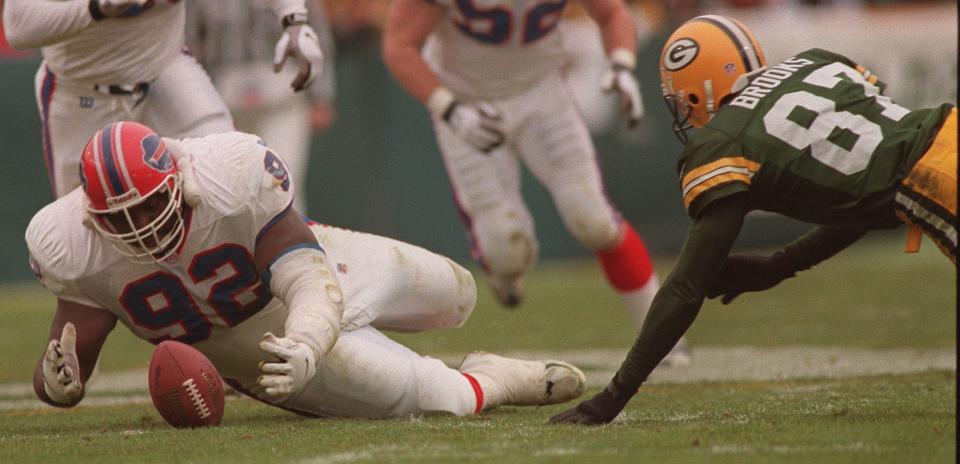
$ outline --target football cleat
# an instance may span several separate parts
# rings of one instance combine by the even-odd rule
[[[586,377],[580,369],[566,362],[549,360],[543,361],[530,361],[508,358],[480,351],[467,354],[461,364],[459,371],[471,375],[479,384],[484,394],[484,410],[506,405],[521,406],[534,406],[563,403],[574,399],[582,395],[586,386]]]
[[[495,296],[502,305],[509,308],[514,308],[522,303],[526,291],[525,276],[522,275],[514,277],[502,277],[490,274],[488,279]]]

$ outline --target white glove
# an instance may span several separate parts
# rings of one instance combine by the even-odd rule
[[[299,71],[290,86],[296,91],[301,91],[311,84],[315,77],[322,72],[323,64],[323,54],[321,50],[317,35],[311,26],[303,22],[294,22],[287,26],[276,45],[274,60],[274,72],[280,72],[288,57],[294,58],[299,64]]]
[[[483,101],[479,101],[469,104],[453,103],[453,107],[447,110],[444,119],[457,136],[482,152],[487,153],[503,144],[505,138],[500,125],[501,115],[495,107]]]
[[[182,145],[180,140],[163,137],[162,139],[166,148],[174,159],[182,181],[182,192],[183,198],[186,204],[191,207],[195,207],[200,204],[202,196],[200,192],[200,185],[196,177],[192,163],[192,156]]]
[[[95,0],[90,3],[90,12],[94,19],[98,20],[106,18],[125,17],[136,16],[153,6],[154,0]]]
[[[488,152],[504,143],[505,138],[501,125],[501,115],[497,109],[489,103],[481,101],[466,104],[459,102],[452,92],[443,86],[439,86],[431,92],[426,102],[426,106],[435,118],[445,121],[458,137],[484,153]]]
[[[604,93],[618,92],[625,112],[628,118],[628,126],[633,129],[644,113],[644,109],[640,92],[640,85],[632,71],[636,62],[632,53],[624,49],[616,49],[611,54],[611,66],[603,77],[601,87]]]
[[[258,385],[264,387],[267,395],[283,400],[302,389],[316,374],[317,354],[305,344],[294,341],[288,338],[279,338],[267,331],[259,343],[259,348],[283,362],[260,362],[259,368],[262,373],[257,380]]]
[[[76,330],[73,323],[67,322],[64,326],[59,340],[55,339],[49,341],[42,363],[42,371],[46,395],[54,402],[63,405],[72,405],[82,396],[83,390],[80,375],[79,363],[76,352]]]

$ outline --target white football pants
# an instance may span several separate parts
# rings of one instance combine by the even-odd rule
[[[35,84],[38,106],[40,111],[45,161],[54,195],[61,197],[80,185],[79,172],[79,159],[84,146],[93,133],[112,122],[123,120],[142,122],[163,136],[178,138],[193,137],[235,130],[229,111],[217,93],[204,69],[189,55],[182,53],[150,84],[146,95],[113,95],[102,93],[94,89],[95,84],[134,84],[130,83],[80,83],[52,73],[44,63],[36,73]]]
[[[319,361],[316,375],[303,391],[276,406],[311,415],[382,418],[441,413],[464,415],[473,413],[476,407],[476,395],[468,380],[458,371],[433,358],[422,356],[383,335],[378,329],[395,330],[405,332],[459,327],[467,320],[475,305],[476,289],[473,277],[467,270],[446,258],[418,247],[388,238],[313,224],[312,229],[335,267],[344,297],[344,314],[342,331],[333,349]],[[282,304],[273,304],[231,330],[232,343],[201,342],[195,346],[212,359],[223,376],[239,383],[239,390],[273,404],[256,383],[258,361],[266,356],[255,347],[265,331],[282,334],[286,311]]]
[[[561,74],[557,71],[546,77],[532,89],[509,97],[487,101],[501,111],[506,140],[504,145],[485,155],[457,137],[443,121],[434,119],[435,133],[459,207],[468,219],[475,254],[490,273],[508,278],[525,273],[535,262],[538,250],[532,217],[521,196],[519,159],[523,161],[532,174],[548,189],[568,231],[583,244],[593,250],[604,249],[614,244],[619,234],[618,215],[605,196],[600,171],[595,159],[595,151],[589,132],[579,115]]]

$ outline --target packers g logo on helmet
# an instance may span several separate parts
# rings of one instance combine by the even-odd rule
[[[727,97],[740,90],[734,86],[747,82],[740,77],[761,71],[766,65],[763,53],[754,36],[743,24],[731,18],[718,15],[706,15],[696,17],[684,23],[669,37],[662,51],[660,61],[660,74],[664,98],[674,118],[673,129],[684,144],[687,140],[686,131],[692,127],[703,127],[721,107]]]
[[[696,41],[689,38],[681,38],[668,45],[664,54],[664,68],[670,71],[677,71],[687,66],[695,59],[699,52],[699,46]]]

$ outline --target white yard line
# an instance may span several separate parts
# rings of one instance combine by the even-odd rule
[[[842,347],[821,347],[799,346],[766,348],[756,347],[695,347],[692,352],[693,363],[684,367],[660,367],[652,374],[648,383],[657,384],[738,381],[765,381],[804,378],[838,378],[870,375],[912,373],[934,370],[956,370],[956,351],[952,349],[869,349]],[[151,401],[146,394],[147,370],[99,373],[88,386],[88,393],[82,405],[87,406],[141,403]],[[561,359],[572,363],[584,369],[591,386],[598,387],[606,384],[625,356],[626,350],[600,349],[563,351],[524,351],[500,353],[509,356],[526,359]],[[41,408],[46,406],[33,398],[32,384],[24,382],[0,383],[0,411]],[[449,365],[458,366],[463,354],[436,356]]]

